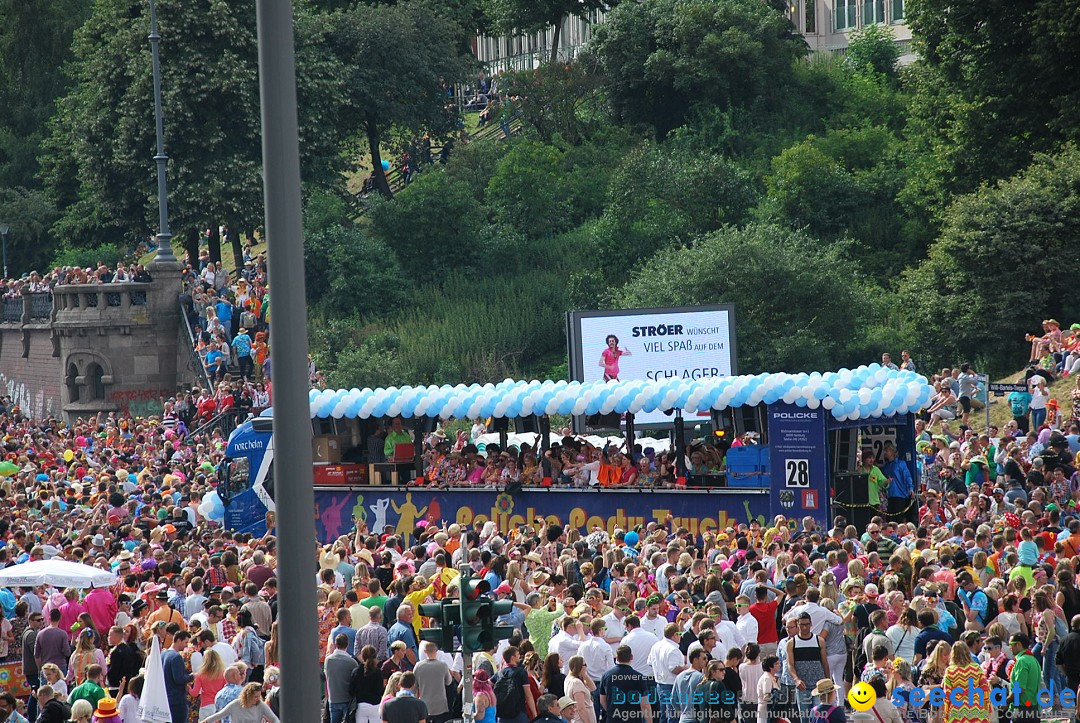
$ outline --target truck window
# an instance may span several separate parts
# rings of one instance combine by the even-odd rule
[[[224,481],[224,488],[220,495],[224,502],[235,498],[247,490],[249,486],[249,459],[245,457],[227,459],[227,477]]]

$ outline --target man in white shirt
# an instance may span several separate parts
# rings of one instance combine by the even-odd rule
[[[792,608],[785,616],[785,620],[794,619],[804,612],[808,613],[811,618],[811,632],[815,635],[819,635],[828,621],[841,623],[842,619],[839,615],[819,605],[820,593],[819,588],[811,587],[807,589],[805,602]]]
[[[580,621],[568,615],[560,621],[562,630],[550,639],[548,647],[549,652],[558,652],[561,658],[562,664],[561,668],[564,674],[568,673],[568,661],[577,654],[581,645],[586,639],[582,631]]]
[[[645,678],[652,680],[655,675],[649,662],[649,655],[658,638],[640,627],[640,619],[635,615],[630,615],[625,618],[624,622],[627,632],[621,643],[631,648],[633,656],[630,666]]]
[[[653,671],[656,682],[657,700],[661,707],[661,720],[671,721],[677,719],[678,714],[676,706],[672,705],[671,698],[676,676],[688,667],[678,643],[680,632],[676,623],[669,623],[664,630],[664,638],[657,641],[649,653],[648,662]]]
[[[715,630],[718,638],[717,644],[722,654],[718,658],[725,659],[729,650],[734,647],[742,650],[745,646],[747,640],[738,629],[735,623],[725,619],[720,619],[715,622]]]
[[[197,637],[195,644],[198,650],[192,654],[191,659],[192,669],[197,671],[201,668],[205,652],[209,649],[215,650],[222,659],[226,668],[236,662],[237,655],[232,646],[224,642],[217,641],[212,631],[208,630],[202,630]]]
[[[591,636],[578,648],[578,654],[584,659],[588,676],[599,685],[604,673],[614,666],[614,654],[612,648],[605,640],[607,629],[605,619],[594,619],[590,626]]]
[[[659,612],[662,599],[659,595],[654,595],[649,597],[646,603],[647,607],[645,616],[641,618],[641,628],[646,631],[652,633],[658,640],[664,637],[664,629],[668,622],[666,618],[659,615]]]
[[[757,643],[758,638],[759,625],[756,619],[749,612],[751,601],[749,597],[744,595],[740,595],[736,597],[736,608],[738,615],[735,625],[742,637],[744,641]]]
[[[675,566],[681,553],[681,549],[676,545],[671,545],[666,549],[667,562],[657,567],[654,577],[659,591],[662,595],[666,595],[670,592],[668,584],[667,574],[667,569]]]
[[[190,585],[192,593],[185,598],[183,608],[183,613],[187,622],[190,622],[192,616],[204,611],[207,598],[203,593],[204,585],[201,577],[196,577],[191,580]]]
[[[630,610],[624,599],[620,598],[616,602],[612,611],[601,618],[606,624],[605,640],[610,646],[613,653],[618,646],[622,644],[623,638],[627,632],[623,622]]]

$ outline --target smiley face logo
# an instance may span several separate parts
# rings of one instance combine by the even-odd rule
[[[847,697],[850,704],[856,711],[863,712],[867,711],[872,708],[876,700],[877,696],[872,686],[864,682],[859,682],[852,687],[849,692]]]

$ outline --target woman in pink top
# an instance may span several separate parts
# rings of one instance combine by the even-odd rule
[[[623,356],[633,356],[628,350],[620,349],[618,345],[620,340],[614,335],[608,335],[605,340],[607,346],[602,353],[601,358],[598,365],[604,369],[604,381],[618,380],[619,374],[619,359]]]
[[[194,676],[194,680],[190,687],[190,693],[199,698],[199,720],[207,717],[215,712],[215,698],[217,694],[226,684],[225,673],[225,664],[219,653],[211,647],[205,651],[201,667]]]

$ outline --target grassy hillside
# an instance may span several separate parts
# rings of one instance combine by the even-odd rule
[[[1072,396],[1071,394],[1076,385],[1075,378],[1059,379],[1050,385],[1049,390],[1052,398],[1058,401],[1062,412],[1067,415],[1071,414]],[[1006,396],[998,397],[990,396],[990,422],[1000,428],[1012,418],[1009,405]],[[1024,379],[1024,371],[1022,370],[1016,373],[994,381],[998,383],[1015,383]],[[974,420],[976,428],[982,428],[985,418],[985,412],[980,412],[977,421]]]

